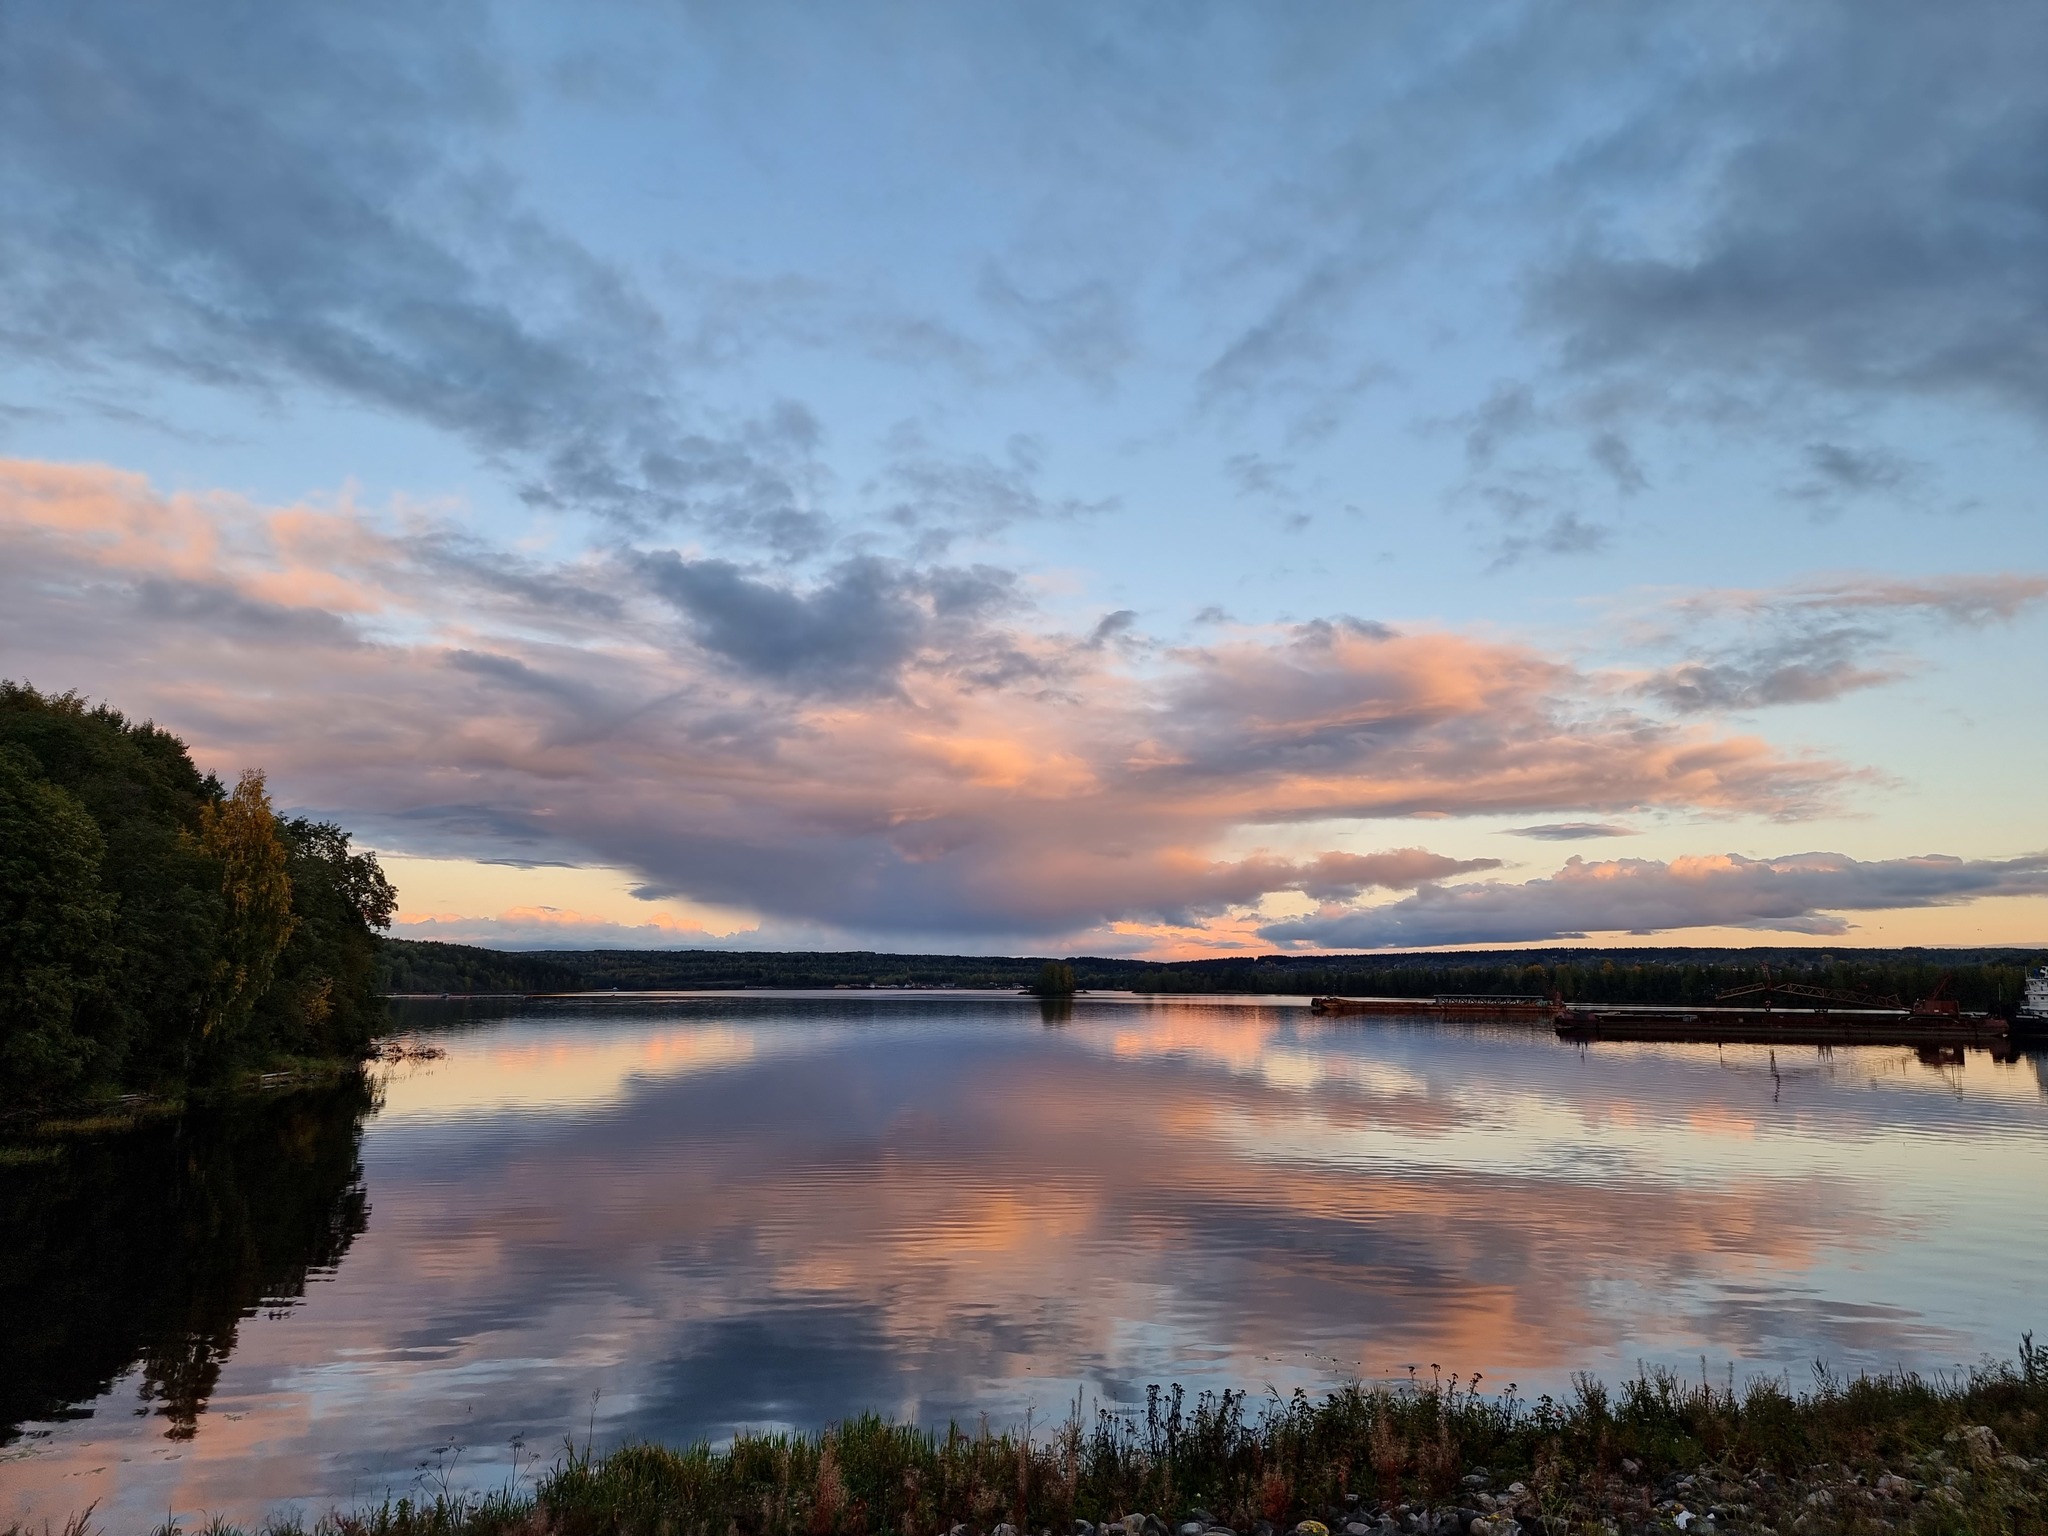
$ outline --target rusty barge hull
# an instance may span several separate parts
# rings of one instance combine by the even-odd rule
[[[1949,1013],[1916,1014],[1909,1010],[1867,1010],[1720,1009],[1703,1007],[1691,1009],[1607,1008],[1571,1008],[1560,1012],[1555,1026],[1560,1037],[1571,1040],[1668,1041],[1802,1045],[1863,1044],[1902,1047],[2005,1043],[2010,1037],[2009,1021],[1993,1015]]]

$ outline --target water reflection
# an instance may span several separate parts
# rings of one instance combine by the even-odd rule
[[[174,1439],[192,1438],[245,1317],[303,1294],[309,1274],[334,1267],[366,1225],[367,1207],[357,1150],[370,1093],[358,1083],[336,1090],[280,1093],[226,1110],[212,1108],[125,1132],[35,1148],[36,1158],[0,1168],[0,1222],[7,1252],[0,1275],[0,1445],[12,1441],[24,1420],[66,1417],[139,1365],[138,1399]]]
[[[89,1422],[56,1426],[24,1459],[0,1465],[0,1518],[57,1516],[98,1496],[109,1524],[149,1523],[167,1508],[252,1513],[279,1498],[325,1503],[397,1492],[459,1454],[462,1480],[488,1487],[511,1475],[513,1440],[550,1447],[594,1422],[598,1439],[721,1437],[750,1424],[816,1425],[864,1407],[941,1422],[1138,1398],[1149,1380],[1291,1389],[1433,1361],[1539,1390],[1584,1367],[1618,1374],[1642,1359],[1759,1368],[1951,1363],[2013,1346],[2048,1247],[2048,1119],[2034,1061],[1918,1060],[1913,1052],[1562,1044],[1544,1030],[1316,1020],[1297,1006],[981,997],[754,998],[488,1007],[441,1035],[447,1060],[395,1069],[360,1151],[376,1214],[339,1270],[288,1314],[246,1323],[190,1445],[140,1444],[126,1410],[155,1402],[147,1370],[113,1382]],[[112,1356],[76,1395],[89,1396],[120,1367]]]

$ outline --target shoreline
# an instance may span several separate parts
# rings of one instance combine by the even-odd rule
[[[1488,1393],[1456,1376],[1255,1401],[1236,1391],[1189,1401],[1179,1389],[1151,1388],[1143,1408],[1072,1419],[1040,1435],[924,1430],[865,1415],[812,1434],[743,1434],[721,1448],[629,1444],[599,1455],[570,1444],[529,1490],[397,1500],[324,1515],[309,1527],[293,1514],[248,1528],[262,1536],[578,1536],[603,1532],[728,1536],[1632,1536],[1666,1532],[1815,1536],[1831,1532],[2048,1533],[2048,1348],[2024,1336],[2017,1360],[1989,1361],[1959,1376],[1886,1375],[1836,1379],[1819,1366],[1809,1389],[1762,1377],[1738,1388],[1652,1369],[1613,1388],[1582,1375],[1570,1400]],[[102,1530],[87,1512],[48,1530],[78,1536]],[[228,1536],[242,1529],[200,1516],[183,1528]],[[15,1523],[0,1536],[31,1536],[32,1527]]]

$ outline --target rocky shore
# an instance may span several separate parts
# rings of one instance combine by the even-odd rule
[[[1674,1531],[1700,1536],[1713,1532],[1816,1536],[1824,1532],[2023,1532],[2048,1529],[2048,1460],[2006,1451],[1988,1425],[1950,1430],[1941,1445],[1900,1460],[1899,1470],[1819,1464],[1785,1476],[1759,1464],[1747,1471],[1708,1462],[1658,1479],[1632,1458],[1623,1458],[1612,1475],[1501,1480],[1482,1465],[1463,1473],[1454,1498],[1386,1503],[1351,1494],[1316,1517],[1282,1528],[1262,1519],[1240,1528],[1196,1507],[1171,1523],[1157,1514],[1135,1513],[1110,1521],[1074,1520],[1071,1536],[1559,1536],[1567,1531],[1611,1535]],[[1028,1536],[1005,1522],[985,1533],[961,1522],[947,1536]]]

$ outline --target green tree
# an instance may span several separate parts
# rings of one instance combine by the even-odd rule
[[[149,723],[131,723],[120,712],[70,693],[44,695],[28,685],[0,680],[0,743],[27,754],[47,781],[64,789],[90,814],[105,842],[98,883],[114,903],[113,952],[102,974],[103,998],[76,1026],[91,1033],[95,1077],[138,1086],[181,1075],[212,984],[215,955],[223,922],[220,870],[198,843],[202,810],[224,793],[218,781],[196,770],[182,741]]]
[[[302,1056],[361,1056],[384,1020],[376,977],[379,958],[376,930],[390,926],[397,897],[373,853],[352,851],[349,834],[334,824],[293,817],[277,824],[287,855],[292,895],[293,931],[278,961],[275,980],[259,1009],[260,1033],[273,1048]]]
[[[105,844],[98,827],[77,798],[44,780],[34,760],[19,750],[0,745],[0,941],[0,1080],[20,1093],[40,1094],[70,1086],[91,1070],[97,1053],[89,1032],[80,1032],[81,1015],[104,998],[104,975],[115,957],[110,942],[115,905],[99,884]]]
[[[1072,996],[1077,990],[1073,967],[1069,962],[1048,960],[1042,964],[1036,981],[1030,990],[1043,997]]]
[[[242,1041],[258,1003],[271,988],[279,959],[295,929],[289,858],[270,805],[262,772],[244,771],[233,793],[202,808],[199,839],[202,849],[219,864],[224,917],[214,963],[212,988],[200,1030],[203,1051],[212,1059],[232,1054]]]

